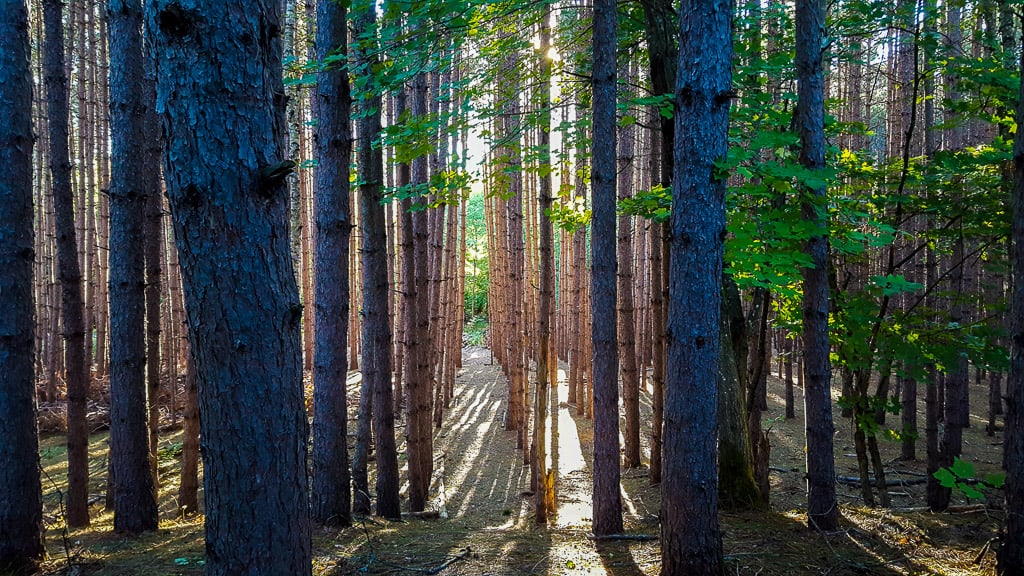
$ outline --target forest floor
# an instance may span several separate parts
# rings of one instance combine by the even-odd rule
[[[550,465],[556,472],[557,514],[545,528],[534,525],[528,470],[513,434],[502,429],[508,389],[499,367],[492,364],[486,348],[466,348],[452,406],[443,428],[435,432],[434,519],[407,518],[399,523],[360,517],[350,529],[314,529],[314,575],[396,574],[440,574],[444,576],[514,576],[540,574],[635,576],[660,573],[658,534],[659,488],[649,484],[646,468],[622,471],[625,527],[637,539],[596,542],[590,538],[592,425],[565,402],[567,391],[563,383],[557,417],[557,446]],[[892,487],[893,509],[862,507],[858,488],[840,484],[841,530],[823,535],[806,528],[803,510],[803,418],[799,387],[796,419],[784,420],[782,383],[772,377],[765,426],[771,430],[772,510],[721,514],[727,574],[847,575],[860,574],[920,574],[977,575],[994,573],[994,555],[986,546],[996,535],[1003,516],[996,506],[967,507],[965,513],[924,513],[924,484]],[[158,532],[128,539],[112,532],[112,514],[103,510],[107,434],[94,434],[90,444],[93,526],[65,532],[59,499],[66,484],[66,453],[61,436],[45,436],[41,446],[49,556],[43,575],[198,575],[203,573],[203,517],[175,518],[180,431],[166,435],[161,452],[161,524]],[[987,390],[972,390],[972,427],[965,432],[964,455],[978,466],[978,476],[998,470],[1001,457],[1001,433],[990,439],[984,431]],[[850,423],[836,414],[836,466],[839,476],[857,476]],[[884,442],[881,448],[891,476],[914,482],[923,477],[924,462],[899,462],[897,443]],[[650,395],[643,392],[643,421],[649,425]],[[357,390],[358,375],[352,374],[350,390]]]

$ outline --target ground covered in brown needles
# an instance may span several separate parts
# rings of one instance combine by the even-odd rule
[[[589,539],[592,425],[565,402],[564,387],[557,420],[557,449],[550,464],[557,472],[558,513],[546,527],[537,527],[533,519],[527,467],[511,433],[503,430],[507,384],[485,349],[467,348],[457,384],[455,402],[435,438],[436,462],[431,509],[437,512],[435,519],[408,518],[400,523],[359,517],[352,528],[314,531],[314,575],[433,574],[460,576],[552,574],[634,576],[660,573],[658,530],[659,489],[648,482],[646,469],[623,470],[623,497],[626,532],[634,538],[600,542]],[[975,507],[956,494],[959,513],[932,514],[924,511],[924,486],[913,481],[923,477],[923,462],[898,462],[898,445],[887,443],[881,448],[894,478],[907,478],[909,484],[892,488],[893,509],[872,509],[861,506],[857,486],[839,485],[842,519],[841,530],[823,535],[806,528],[803,513],[803,419],[799,404],[795,420],[782,419],[782,385],[772,378],[766,422],[772,441],[772,511],[721,513],[727,574],[879,574],[930,574],[969,575],[993,573],[994,556],[987,548],[1002,520],[997,493]],[[111,514],[102,510],[107,449],[106,434],[95,434],[90,445],[94,523],[89,529],[65,531],[61,515],[60,498],[66,482],[66,457],[61,436],[44,437],[42,449],[49,558],[44,574],[109,575],[196,575],[204,573],[202,516],[175,518],[180,436],[168,432],[160,452],[162,521],[159,532],[128,539],[112,533]],[[971,390],[975,403],[972,426],[965,434],[965,458],[977,464],[979,475],[999,469],[1002,434],[989,438],[984,431],[985,389]],[[856,476],[850,423],[837,415],[836,462],[839,476]],[[358,374],[349,379],[353,395],[357,391]],[[645,411],[649,411],[649,395],[643,393]]]

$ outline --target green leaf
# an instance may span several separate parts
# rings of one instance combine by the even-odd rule
[[[975,468],[972,462],[962,460],[959,458],[955,458],[953,466],[951,468],[952,473],[961,479],[968,479],[973,477],[975,473]]]
[[[1001,472],[999,473],[990,474],[985,477],[985,483],[990,486],[997,489],[1003,487],[1005,483],[1006,477],[1006,472]]]
[[[970,499],[983,499],[985,495],[974,487],[966,483],[957,483],[957,488],[964,493],[965,496]]]
[[[941,468],[933,473],[933,477],[937,479],[944,488],[953,488],[957,486],[956,478],[950,470],[946,468]]]

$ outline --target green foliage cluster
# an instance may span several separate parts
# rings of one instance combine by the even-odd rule
[[[985,499],[985,490],[999,489],[1005,484],[1006,476],[1005,472],[996,473],[987,475],[983,480],[975,479],[975,467],[973,463],[956,457],[952,466],[940,468],[933,475],[943,487],[957,490],[970,499]]]

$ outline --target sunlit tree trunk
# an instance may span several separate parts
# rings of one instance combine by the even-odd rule
[[[553,365],[557,363],[557,357],[551,354],[552,323],[555,307],[553,224],[548,214],[552,206],[552,173],[550,147],[551,61],[547,53],[550,47],[550,10],[545,8],[541,16],[539,31],[540,89],[539,106],[540,126],[538,131],[539,167],[539,262],[540,268],[536,350],[536,362],[537,385],[535,393],[535,401],[531,469],[537,490],[535,496],[535,519],[538,524],[546,524],[548,515],[548,501],[554,490],[553,477],[549,479],[546,461],[547,457],[547,428],[548,404],[551,386],[557,386],[557,380],[552,382]],[[557,411],[557,405],[550,408]]]

